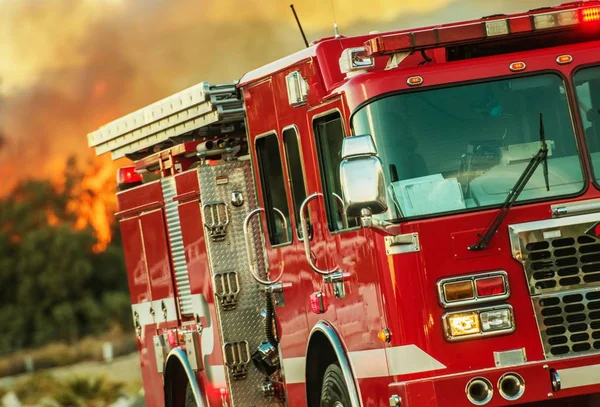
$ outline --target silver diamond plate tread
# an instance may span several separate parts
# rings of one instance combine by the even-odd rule
[[[182,235],[177,202],[172,200],[176,195],[176,186],[174,177],[161,178],[161,184],[165,208],[165,215],[175,275],[175,280],[178,296],[179,309],[182,315],[189,315],[193,314],[193,309],[191,291]]]
[[[243,229],[243,223],[247,214],[257,206],[252,174],[249,161],[231,161],[215,165],[199,167],[198,171],[201,188],[201,202],[222,201],[227,204],[230,219],[225,240],[214,242],[207,237],[206,242],[212,276],[219,272],[234,270],[238,272],[240,291],[237,297],[237,307],[233,310],[224,311],[217,299],[217,309],[222,345],[227,342],[248,341],[251,354],[255,351],[260,344],[266,340],[264,332],[264,322],[259,313],[265,306],[264,296],[259,286],[252,277],[248,268]],[[275,402],[269,402],[264,398],[260,389],[265,379],[250,362],[248,366],[248,376],[243,380],[233,380],[227,371],[226,375],[232,407],[269,406],[280,406]],[[255,240],[256,256],[260,265],[264,260],[260,235],[257,231],[258,227],[255,220],[253,227]],[[231,206],[231,195],[232,191],[242,191],[245,203],[240,207]],[[217,185],[216,177],[228,176],[228,183]]]

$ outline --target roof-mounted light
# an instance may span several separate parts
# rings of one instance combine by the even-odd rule
[[[412,86],[418,86],[422,84],[423,84],[424,80],[423,77],[419,76],[412,76],[407,79],[407,85]]]
[[[581,10],[581,21],[585,23],[596,22],[600,22],[600,7],[593,7],[589,8],[585,8]]]
[[[486,29],[486,33],[488,37],[504,35],[510,34],[510,29],[507,18],[500,20],[486,21],[485,25]]]
[[[565,54],[557,57],[556,62],[560,65],[564,65],[569,64],[573,61],[573,57],[571,55]]]
[[[525,63],[526,62],[517,61],[519,62],[514,62],[509,65],[509,69],[514,72],[524,71],[525,70],[527,66]]]
[[[537,31],[572,28],[587,23],[600,23],[600,6],[592,7],[577,7],[575,2],[571,9],[558,8],[550,12],[534,12],[527,14],[508,16],[481,21],[471,21],[455,24],[442,25],[437,27],[408,32],[401,32],[372,38],[365,43],[366,55],[371,57],[383,55],[390,55],[401,52],[411,52],[418,50],[462,44],[482,42],[502,36],[512,36],[528,34]]]
[[[580,20],[578,10],[568,10],[568,11],[549,13],[540,14],[534,16],[534,27],[536,30],[552,28],[569,26],[579,24]]]
[[[351,74],[349,73],[365,70],[374,67],[374,59],[365,55],[365,47],[357,47],[353,48],[348,48],[343,51],[339,60],[339,64],[341,72],[345,74]]]

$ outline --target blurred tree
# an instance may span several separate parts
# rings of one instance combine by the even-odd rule
[[[13,192],[0,201],[0,333],[0,353],[62,340],[72,342],[84,336],[100,333],[116,323],[124,325],[129,324],[127,285],[120,244],[112,242],[104,252],[94,253],[92,249],[96,242],[94,232],[91,228],[78,229],[74,227],[78,215],[69,211],[68,204],[75,198],[83,177],[74,160],[69,160],[63,185],[58,186],[48,181],[25,181],[17,185]]]

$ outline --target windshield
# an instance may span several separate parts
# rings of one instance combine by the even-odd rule
[[[547,191],[541,165],[536,171],[519,197],[520,201],[574,194],[583,189],[583,175],[576,145],[573,125],[562,79],[554,73],[389,96],[370,103],[357,112],[353,119],[354,134],[371,134],[376,144],[383,164],[390,206],[387,217],[391,218],[420,216],[479,208],[502,203],[532,158],[540,148],[540,112],[542,116],[548,148],[549,191]]]
[[[575,83],[580,114],[584,129],[588,147],[591,157],[591,162],[596,180],[600,182],[600,67],[592,67],[578,71],[575,75]]]

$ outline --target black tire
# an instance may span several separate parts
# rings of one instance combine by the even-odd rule
[[[343,373],[340,367],[336,363],[329,365],[325,372],[322,383],[320,407],[341,407],[350,407],[351,405],[349,393],[348,389],[345,383]]]
[[[186,388],[185,403],[185,407],[197,407],[197,406],[192,389],[190,384],[188,381]]]

